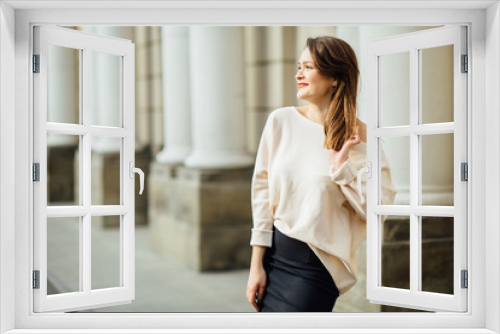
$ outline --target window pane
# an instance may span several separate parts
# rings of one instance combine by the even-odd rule
[[[49,44],[47,47],[47,122],[80,124],[80,50],[63,47]]]
[[[120,166],[120,155],[122,138],[113,138],[92,136],[91,141],[92,153],[91,160],[91,205],[121,205],[120,193],[121,179],[120,175],[121,171]]]
[[[453,279],[454,267],[454,218],[450,217],[421,217],[422,253],[422,291],[450,294],[454,293]]]
[[[104,288],[117,287],[121,286],[120,281],[120,251],[121,247],[120,232],[120,220],[121,216],[107,216],[106,219],[113,221],[114,227],[104,227],[99,218],[105,218],[92,216],[91,237],[91,289],[100,289]]]
[[[421,152],[422,161],[421,166],[422,170],[421,191],[421,205],[446,206],[454,206],[454,134],[437,134],[435,135],[429,135],[421,136],[421,143],[422,147]]]
[[[121,56],[112,55],[94,51],[92,51],[92,71],[91,88],[92,96],[91,100],[92,114],[91,112],[92,125],[119,127],[121,126]]]
[[[388,216],[382,226],[382,240],[381,245],[382,249],[381,256],[382,260],[381,269],[381,286],[405,289],[410,289],[410,218],[407,216]]]
[[[420,50],[421,60],[421,100],[422,124],[445,122],[454,122],[454,96],[453,45],[448,45]]]
[[[393,183],[396,188],[397,192],[394,205],[409,205],[410,203],[409,197],[410,187],[410,143],[408,135],[403,137],[386,137],[380,138],[381,147],[385,153],[389,162],[391,175]],[[382,196],[385,195],[382,187],[381,192]]]
[[[79,261],[80,257],[80,217],[47,217],[47,293],[48,295],[80,291],[79,277],[80,269]]]
[[[398,126],[409,125],[410,105],[410,56],[408,51],[403,53],[393,54],[380,56],[380,92],[379,92],[381,120],[381,127]]]
[[[69,135],[53,134],[49,133],[47,136],[47,206],[75,205],[80,205],[79,190],[79,167],[78,158],[79,136]]]

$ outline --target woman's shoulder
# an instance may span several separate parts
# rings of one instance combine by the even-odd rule
[[[283,107],[277,108],[271,111],[269,115],[269,117],[280,118],[289,117],[294,110],[292,110],[296,107],[287,106],[289,107]]]
[[[271,111],[268,116],[267,123],[271,123],[275,126],[279,126],[280,124],[284,124],[286,121],[292,117],[292,113],[295,112],[293,108],[295,107],[281,107]]]

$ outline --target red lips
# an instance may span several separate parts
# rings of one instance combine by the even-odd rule
[[[305,83],[304,83],[298,83],[298,87],[299,89],[305,87],[309,85]]]

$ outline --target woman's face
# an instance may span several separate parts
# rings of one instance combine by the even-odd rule
[[[312,103],[322,104],[331,100],[331,95],[333,91],[333,87],[338,83],[333,78],[322,75],[314,64],[308,48],[305,48],[300,57],[298,64],[298,71],[295,76],[298,87],[297,98]]]

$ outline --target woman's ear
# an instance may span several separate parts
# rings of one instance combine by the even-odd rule
[[[336,87],[337,85],[337,81],[338,80],[334,79],[333,78],[332,87]]]

